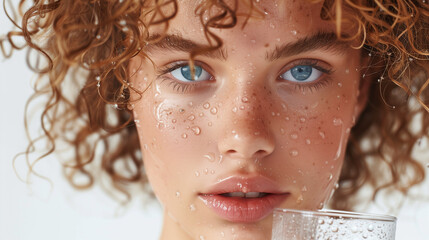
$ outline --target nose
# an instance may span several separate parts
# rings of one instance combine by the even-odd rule
[[[266,114],[269,110],[270,103],[268,98],[262,97],[263,93],[255,94],[257,93],[251,94],[251,97],[238,93],[234,96],[241,96],[231,99],[230,109],[225,109],[227,113],[224,113],[222,118],[223,130],[218,143],[218,147],[221,154],[232,158],[249,159],[259,158],[260,159],[271,154],[274,150],[275,146],[274,136],[270,128],[271,121],[270,120],[271,114]]]

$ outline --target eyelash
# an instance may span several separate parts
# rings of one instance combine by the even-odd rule
[[[284,79],[280,79],[280,75],[293,68],[300,65],[307,65],[312,67],[320,71],[327,76],[323,76],[318,80],[313,83],[309,83],[293,84],[295,86],[295,90],[306,91],[304,90],[316,91],[323,87],[327,86],[331,81],[330,75],[335,71],[330,67],[324,67],[320,65],[321,61],[313,59],[301,59],[303,60],[298,60],[292,63],[283,68],[280,74],[278,74],[278,80],[285,81]],[[195,89],[201,86],[205,82],[191,82],[187,83],[176,80],[171,77],[165,75],[172,72],[173,70],[189,65],[189,61],[177,61],[172,63],[158,69],[157,72],[158,77],[162,78],[162,84],[164,81],[168,81],[168,86],[172,88],[175,92],[186,93]],[[207,71],[207,67],[202,66],[203,64],[199,62],[194,62],[195,65],[198,65],[203,67],[203,69]]]

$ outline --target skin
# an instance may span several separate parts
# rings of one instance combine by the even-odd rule
[[[222,219],[204,204],[197,195],[220,180],[232,176],[265,176],[281,186],[281,190],[290,194],[279,207],[302,209],[317,209],[323,207],[333,190],[340,173],[350,129],[366,102],[367,85],[360,81],[362,61],[361,51],[350,47],[341,51],[329,49],[317,49],[281,57],[273,61],[268,60],[266,55],[277,47],[320,32],[334,32],[335,26],[321,20],[319,16],[321,6],[299,1],[286,1],[278,3],[258,3],[257,7],[266,11],[265,20],[253,18],[249,20],[245,28],[241,28],[244,19],[240,17],[236,28],[212,31],[222,39],[226,60],[201,55],[195,58],[196,64],[201,66],[212,76],[209,80],[196,82],[184,91],[183,84],[170,73],[159,73],[168,65],[177,61],[186,61],[190,57],[188,52],[151,48],[148,54],[152,62],[139,55],[131,60],[129,70],[132,75],[132,85],[146,92],[140,97],[134,93],[133,109],[140,140],[146,172],[155,194],[164,208],[164,220],[161,239],[270,239],[272,219],[271,214],[260,221],[249,223],[237,223]],[[198,18],[193,13],[195,7],[193,2],[181,1],[178,14],[171,22],[167,32],[200,43],[207,43]],[[330,73],[324,73],[314,81],[308,83],[292,82],[279,77],[296,65],[302,64],[303,59],[316,59],[318,67],[330,69]],[[157,33],[158,29],[153,29],[152,33]]]

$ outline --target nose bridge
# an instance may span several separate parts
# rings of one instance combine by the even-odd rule
[[[231,109],[226,109],[223,121],[224,130],[219,140],[219,149],[221,153],[241,158],[260,158],[273,152],[275,143],[270,128],[270,114],[268,114],[271,105],[270,96],[270,92],[264,87],[263,83],[256,85],[258,83],[246,84],[231,86],[228,91],[230,104],[228,104]]]

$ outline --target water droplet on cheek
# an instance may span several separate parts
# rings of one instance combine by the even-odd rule
[[[304,199],[301,193],[296,200],[297,205],[298,204],[301,204],[302,203]]]
[[[195,126],[196,127],[192,127],[192,131],[193,131],[195,135],[200,135],[201,131],[201,129],[199,127]]]
[[[198,177],[200,176],[200,173],[197,171],[195,171],[195,176]]]
[[[180,192],[178,190],[175,194],[178,199],[180,196]]]
[[[324,203],[323,202],[319,203],[319,204],[317,208],[318,209],[320,210],[323,209],[324,205]]]
[[[212,107],[214,108],[211,108],[210,112],[213,114],[216,114],[218,111],[216,107]]]
[[[209,153],[205,155],[204,154],[204,158],[208,160],[210,162],[214,162],[215,160],[215,153],[209,152],[211,153]]]
[[[209,103],[205,103],[203,106],[204,109],[209,109],[210,108],[210,104]]]
[[[183,133],[182,136],[183,139],[186,139],[188,137],[186,133]]]
[[[244,97],[241,99],[243,103],[247,103],[248,102],[248,98],[246,97]]]
[[[191,204],[189,207],[190,211],[192,211],[192,212],[196,210],[196,208],[194,204]]]
[[[325,133],[322,131],[320,131],[319,134],[323,140],[324,139],[326,138],[326,137]]]
[[[293,157],[297,157],[299,154],[300,153],[296,150],[292,150],[290,153],[291,156]]]
[[[294,140],[298,139],[299,136],[298,135],[296,132],[292,132],[294,133],[291,133],[290,138]]]
[[[307,145],[310,145],[311,144],[311,140],[309,139],[307,139],[305,140]]]
[[[195,118],[195,116],[191,114],[188,118],[188,120],[193,121]]]

